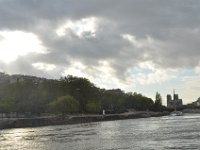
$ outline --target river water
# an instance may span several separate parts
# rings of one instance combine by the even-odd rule
[[[152,150],[173,149],[177,150],[181,149],[196,150],[200,150],[200,115],[192,115],[188,114],[184,116],[166,117],[147,118],[141,119],[124,120],[116,121],[101,122],[71,125],[53,126],[32,128],[10,129],[0,131],[0,150]]]

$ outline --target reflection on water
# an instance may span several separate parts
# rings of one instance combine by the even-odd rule
[[[190,150],[193,149],[200,150],[200,115],[188,115],[184,116],[166,117],[151,118],[130,120],[112,121],[104,122],[73,125],[53,126],[33,128],[18,129],[0,130],[0,150],[16,150],[20,149],[39,150],[133,150],[131,149],[138,150],[144,149],[142,150],[180,149],[186,149]]]

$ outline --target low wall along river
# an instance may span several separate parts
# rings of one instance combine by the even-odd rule
[[[41,126],[54,125],[70,124],[85,123],[89,122],[108,121],[115,120],[130,119],[143,118],[152,117],[156,117],[168,115],[168,113],[166,112],[129,112],[127,113],[119,114],[101,115],[79,115],[73,116],[59,117],[53,116],[55,117],[43,117],[25,118],[1,118],[0,121],[0,129],[12,128],[31,127]]]

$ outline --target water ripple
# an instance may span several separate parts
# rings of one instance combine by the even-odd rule
[[[16,150],[20,149],[39,150],[95,150],[93,149],[100,150],[160,150],[164,149],[187,150],[200,150],[200,115],[188,115],[183,117],[164,117],[150,118],[127,120],[115,121],[101,122],[72,125],[53,126],[32,128],[19,129],[1,130],[0,133],[0,150]]]

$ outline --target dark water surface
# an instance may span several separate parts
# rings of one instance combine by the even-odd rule
[[[72,125],[53,126],[33,128],[17,129],[0,130],[0,150],[152,150],[173,149],[177,150],[181,149],[194,150],[200,150],[200,115],[194,115],[188,114],[184,116],[170,117],[162,117],[141,119],[137,119],[116,121],[112,121],[95,123],[91,123]]]

